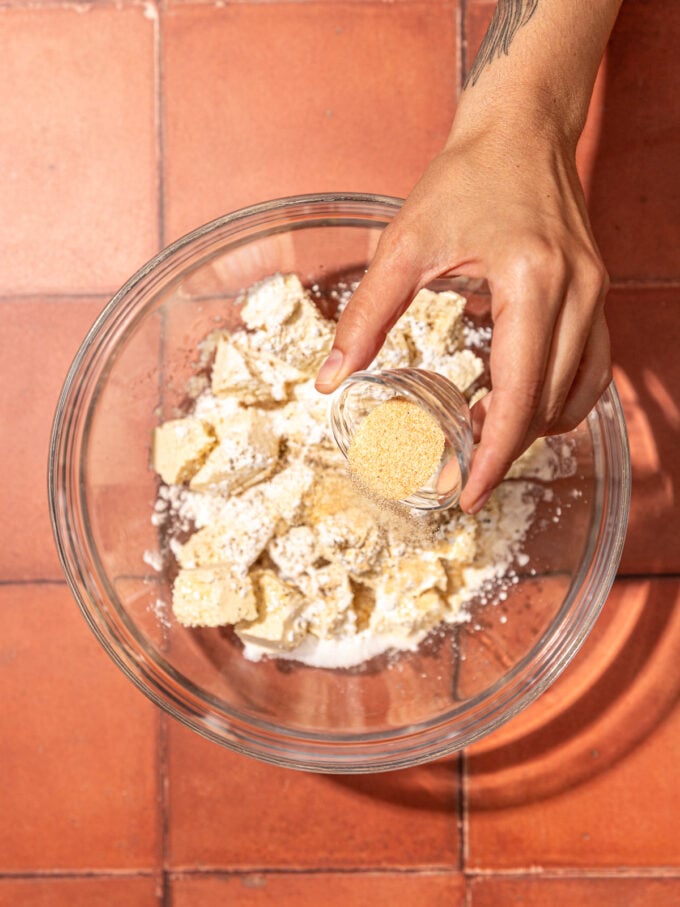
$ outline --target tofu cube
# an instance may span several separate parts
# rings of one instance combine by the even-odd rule
[[[203,626],[215,627],[251,619],[257,616],[257,606],[250,579],[236,574],[228,565],[214,566],[180,570],[173,587],[173,612],[180,624],[190,627]]]
[[[265,389],[260,387],[262,382],[253,372],[249,366],[246,356],[236,340],[237,335],[222,335],[217,343],[211,378],[211,387],[214,395],[230,395],[237,396],[247,403],[255,402],[260,399],[267,399],[268,395]]]
[[[277,274],[262,281],[247,291],[245,302],[241,310],[241,317],[248,328],[252,330],[262,329],[267,330],[281,326],[294,314],[301,300],[306,299],[306,292],[298,277],[293,274]]]
[[[425,360],[461,349],[463,345],[462,316],[465,305],[465,298],[456,293],[450,292],[436,293],[423,288],[416,296],[408,309],[397,323],[397,327],[406,331],[418,353]]]
[[[277,517],[257,486],[248,490],[241,495],[228,500],[222,510],[220,517],[193,534],[175,553],[180,566],[187,568],[227,564],[240,573],[245,573],[262,553],[273,534]]]
[[[290,650],[298,644],[305,632],[305,622],[300,618],[305,606],[305,599],[298,589],[280,579],[272,571],[264,570],[254,573],[253,580],[257,598],[257,613],[254,620],[243,621],[236,626],[236,633],[244,643],[251,643],[268,648]]]
[[[452,354],[446,359],[445,364],[438,365],[438,372],[456,385],[461,392],[465,392],[483,374],[484,368],[483,361],[470,350],[466,349]]]
[[[154,429],[152,448],[152,460],[153,468],[167,484],[180,484],[189,480],[198,471],[208,455],[218,442],[214,431],[200,420],[191,417],[182,419],[171,420]]]
[[[275,468],[279,455],[279,441],[269,424],[269,420],[262,414],[248,409],[215,421],[214,427],[220,442],[211,452],[202,466],[191,479],[190,486],[193,491],[218,491],[223,494],[230,495],[266,478]]]

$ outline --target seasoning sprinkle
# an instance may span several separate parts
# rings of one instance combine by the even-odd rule
[[[440,464],[445,444],[444,434],[434,417],[420,406],[403,398],[393,398],[378,405],[360,423],[348,449],[349,469],[367,489],[385,499],[396,501],[406,498],[424,486],[431,478]]]

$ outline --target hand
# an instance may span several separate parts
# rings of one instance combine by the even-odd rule
[[[608,280],[589,226],[585,203],[575,167],[573,143],[549,128],[540,130],[504,125],[479,130],[462,138],[454,135],[445,150],[433,161],[392,223],[385,230],[371,265],[338,322],[333,349],[319,372],[316,386],[321,392],[330,393],[350,373],[368,366],[381,347],[387,333],[408,306],[416,292],[436,277],[453,274],[487,278],[491,292],[494,328],[490,358],[492,392],[473,408],[474,433],[479,441],[468,482],[461,497],[461,507],[471,513],[480,510],[515,458],[539,436],[571,430],[585,417],[611,380],[609,341],[603,310]]]

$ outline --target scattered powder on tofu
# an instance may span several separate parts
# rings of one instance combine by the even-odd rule
[[[360,483],[379,496],[394,501],[406,498],[424,486],[433,476],[440,465],[445,446],[444,432],[432,415],[415,403],[399,397],[380,403],[359,424],[348,450],[348,459],[351,471],[355,474]]]
[[[319,288],[306,291],[297,276],[276,274],[246,291],[240,303],[241,330],[212,333],[201,346],[212,355],[210,386],[199,391],[185,417],[165,422],[154,431],[152,464],[162,481],[151,519],[163,539],[162,552],[145,552],[146,563],[158,566],[158,553],[175,575],[172,602],[173,619],[188,627],[232,625],[250,660],[272,655],[330,668],[353,666],[387,650],[413,650],[434,629],[469,618],[469,602],[491,597],[500,584],[512,582],[515,565],[527,562],[522,547],[547,481],[558,477],[565,461],[541,440],[513,466],[512,477],[497,490],[485,508],[475,517],[454,510],[425,515],[397,504],[387,509],[360,492],[328,428],[328,400],[313,389],[315,373],[331,346],[335,326],[318,309]],[[479,381],[484,372],[480,337],[465,329],[462,296],[422,290],[391,332],[373,368],[422,367],[445,374],[470,400],[484,393]],[[389,444],[374,458],[359,448],[372,446],[369,418],[364,421],[367,438],[358,438],[355,464],[388,465],[388,497],[399,499],[421,487],[437,469],[442,450],[441,429],[427,412],[407,401],[389,401],[376,419],[377,430],[388,442],[395,439],[393,416],[399,420],[399,459],[411,461],[412,474],[400,477],[391,469]],[[420,441],[413,456],[403,457],[404,418]],[[342,305],[351,293],[345,287],[335,300]]]

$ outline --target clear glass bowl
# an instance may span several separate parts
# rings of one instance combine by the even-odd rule
[[[444,437],[444,450],[437,469],[426,485],[402,499],[402,503],[422,511],[436,511],[446,509],[456,505],[468,477],[473,447],[473,434],[467,402],[458,389],[443,376],[423,369],[403,368],[375,371],[359,371],[348,377],[333,395],[329,413],[330,427],[340,450],[346,458],[355,435],[361,423],[375,407],[392,399],[406,399],[425,409],[438,422]]]
[[[196,346],[213,327],[234,325],[233,303],[242,289],[276,271],[297,273],[321,300],[332,300],[363,273],[383,229],[399,209],[400,200],[369,195],[332,194],[283,199],[235,212],[196,230],[157,255],[116,294],[89,331],[71,367],[57,407],[50,448],[49,491],[52,522],[64,572],[87,621],[106,651],[150,699],[200,734],[232,749],[279,765],[325,772],[367,772],[405,767],[449,754],[479,739],[527,706],[557,677],[578,650],[604,603],[617,569],[627,522],[630,488],[629,454],[620,402],[613,384],[568,442],[577,467],[572,476],[552,482],[553,502],[540,504],[535,531],[525,547],[531,559],[501,603],[475,607],[472,620],[427,639],[417,652],[375,659],[361,669],[325,670],[277,660],[247,661],[229,629],[186,629],[168,619],[162,603],[169,601],[169,578],[147,566],[159,553],[159,538],[150,520],[158,483],[149,465],[151,432],[156,423],[175,416],[185,402],[187,383],[200,367]],[[457,281],[442,280],[432,287],[466,292],[471,323],[488,325],[488,297]]]

